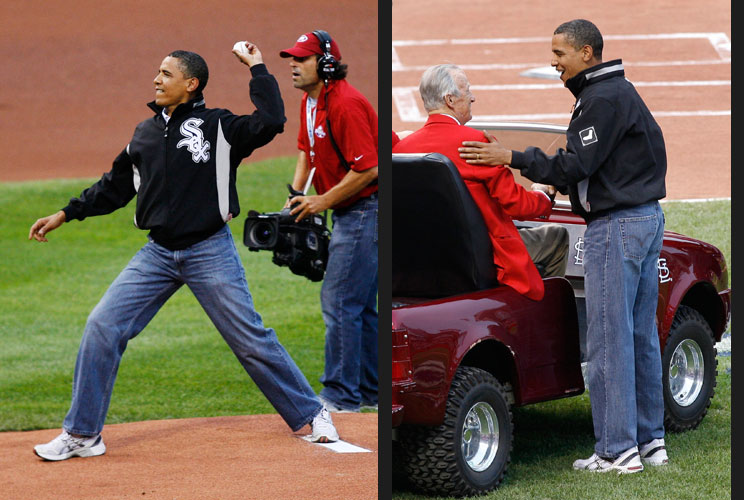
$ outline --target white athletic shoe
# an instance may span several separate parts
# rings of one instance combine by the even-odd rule
[[[339,436],[335,427],[333,424],[331,416],[327,409],[323,407],[320,412],[316,415],[311,423],[312,432],[310,440],[313,442],[326,443],[338,441]]]
[[[639,450],[641,461],[645,464],[655,466],[665,465],[668,464],[668,457],[666,452],[664,438],[659,439],[655,439],[647,443],[641,445]]]
[[[100,434],[92,437],[83,437],[79,438],[71,436],[67,431],[63,431],[62,433],[49,443],[37,445],[34,448],[35,453],[40,457],[46,460],[53,461],[59,461],[68,459],[75,456],[84,457],[100,456],[107,450]]]
[[[595,472],[607,472],[613,470],[620,474],[625,474],[641,472],[643,467],[637,447],[633,447],[623,453],[613,461],[606,460],[594,453],[590,458],[577,460],[573,464],[573,468],[577,470],[585,470]]]

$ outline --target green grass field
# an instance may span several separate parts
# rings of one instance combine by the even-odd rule
[[[667,435],[666,440],[671,462],[667,467],[647,468],[642,474],[628,475],[580,473],[571,469],[574,459],[588,457],[593,451],[594,442],[589,397],[588,393],[575,397],[518,408],[513,410],[515,435],[511,464],[505,480],[498,490],[479,498],[491,500],[617,500],[638,499],[661,500],[717,500],[731,498],[731,354],[719,357],[716,393],[708,413],[698,429],[690,432]],[[731,273],[730,201],[695,203],[663,203],[667,229],[689,235],[714,244],[724,252]],[[414,500],[436,498],[417,494],[404,485],[393,485],[393,499]]]
[[[0,431],[58,428],[68,408],[75,357],[86,317],[114,278],[145,241],[145,233],[132,227],[134,203],[108,216],[72,222],[49,234],[49,244],[26,241],[30,225],[39,217],[54,213],[95,179],[0,184],[0,257]],[[672,465],[627,477],[573,473],[570,466],[574,459],[590,454],[593,442],[588,395],[516,409],[514,417],[516,432],[511,468],[502,487],[486,499],[715,499],[730,498],[731,356],[720,357],[717,393],[707,417],[696,431],[667,436]],[[116,382],[107,424],[140,420],[269,413],[274,411],[233,356],[188,289],[183,288],[165,306],[146,329],[129,344]],[[238,244],[256,306],[266,325],[272,327],[317,392],[321,388],[318,379],[322,371],[324,330],[319,305],[319,286],[271,263],[271,252],[251,252]],[[275,211],[283,204],[294,165],[293,157],[243,165],[238,175],[242,215],[230,224],[237,242],[241,242],[243,217],[248,210]],[[730,201],[687,204],[665,203],[667,228],[713,243],[724,251],[731,270]],[[425,497],[403,490],[394,492],[394,498],[409,500]]]
[[[0,430],[23,430],[60,427],[69,404],[75,358],[86,318],[114,278],[146,240],[146,232],[133,227],[134,202],[110,215],[67,223],[49,235],[49,244],[26,240],[30,226],[37,218],[56,212],[96,179],[86,179],[0,184],[0,206],[3,216],[0,226],[0,352]],[[139,336],[130,342],[121,365],[106,423],[116,423],[143,420],[225,415],[274,413],[273,409],[238,362],[186,286],[171,299]],[[315,390],[320,391],[319,377],[323,370],[324,328],[319,305],[320,285],[272,264],[270,251],[252,252],[242,245],[243,219],[249,208],[264,212],[280,210],[287,196],[286,183],[291,181],[295,161],[294,157],[243,165],[238,174],[242,214],[231,223],[256,306],[266,325],[274,329]]]

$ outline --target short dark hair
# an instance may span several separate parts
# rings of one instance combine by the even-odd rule
[[[334,77],[334,79],[340,80],[346,78],[348,74],[348,65],[339,62],[339,64],[336,70]]]
[[[167,55],[179,60],[179,68],[184,74],[185,78],[197,78],[199,83],[195,93],[200,94],[207,85],[209,74],[208,68],[205,60],[199,55],[193,52],[181,50],[176,50]]]
[[[581,19],[575,19],[562,24],[554,31],[553,35],[564,34],[567,42],[573,46],[577,51],[585,45],[592,47],[595,58],[602,61],[603,39],[601,33],[593,23],[587,20]]]

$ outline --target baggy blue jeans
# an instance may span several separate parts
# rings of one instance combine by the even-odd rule
[[[659,342],[655,317],[658,299],[658,275],[657,264],[662,244],[664,225],[664,216],[658,201],[613,211],[609,215],[591,220],[586,228],[584,264],[588,328],[587,332],[588,382],[596,443],[595,451],[599,456],[613,458],[630,448],[664,436],[662,378]]]
[[[128,342],[141,332],[166,301],[184,284],[188,286],[249,375],[294,432],[310,422],[322,406],[307,380],[281,344],[273,330],[265,327],[253,304],[243,268],[229,228],[226,224],[214,235],[183,250],[171,251],[152,241],[148,242],[132,259],[111,285],[88,318],[78,353],[74,375],[71,407],[62,426],[68,432],[83,435],[98,435],[103,427],[120,361]]]
[[[372,197],[361,199],[348,208],[332,212],[333,230],[329,248],[329,259],[321,291],[321,303],[323,316],[326,327],[325,368],[321,381],[324,386],[320,394],[344,410],[357,410],[361,403],[378,404],[377,312],[378,260],[377,227],[378,203],[376,192]]]

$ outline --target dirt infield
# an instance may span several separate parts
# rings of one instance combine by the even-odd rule
[[[317,29],[327,30],[338,42],[344,62],[349,65],[349,80],[377,107],[377,2],[349,0],[314,0],[308,3],[291,0],[219,0],[212,2],[193,0],[154,3],[143,0],[104,3],[93,0],[69,0],[62,2],[8,0],[0,9],[4,21],[0,41],[0,50],[4,55],[0,129],[0,182],[65,177],[100,176],[129,141],[137,123],[152,116],[145,104],[155,98],[152,81],[163,58],[173,50],[184,49],[200,53],[208,63],[210,76],[205,95],[207,106],[225,108],[237,113],[251,113],[254,109],[248,94],[249,70],[230,52],[235,41],[248,39],[258,44],[269,70],[275,75],[280,85],[288,120],[284,131],[273,142],[253,153],[251,160],[297,154],[296,143],[301,92],[293,88],[287,60],[279,57],[279,50],[292,46],[300,34]]]
[[[0,457],[1,498],[15,500],[146,499],[157,500],[228,500],[321,499],[368,500],[377,498],[377,414],[361,414],[334,414],[334,421],[344,441],[371,451],[359,453],[339,453],[303,440],[301,436],[310,433],[309,426],[293,434],[278,415],[270,415],[169,420],[110,425],[105,427],[103,435],[108,450],[105,455],[86,459],[76,458],[61,462],[45,462],[33,454],[33,445],[54,439],[59,430],[0,433],[4,452]]]
[[[449,0],[395,0],[392,13],[393,87],[418,106],[419,121],[402,118],[400,103],[392,102],[393,130],[415,130],[423,124],[424,113],[417,90],[419,78],[426,66],[448,62],[464,66],[477,101],[473,105],[474,121],[484,116],[567,124],[574,98],[558,81],[521,76],[524,71],[538,67],[550,68],[550,35],[561,22],[576,18],[593,20],[605,37],[603,60],[623,59],[627,76],[634,84],[663,129],[668,153],[667,199],[729,197],[731,192],[731,7],[729,1],[717,0],[707,3],[704,9],[694,0],[629,3],[618,0],[599,2],[533,0],[497,5],[488,0],[474,0],[458,6]]]

